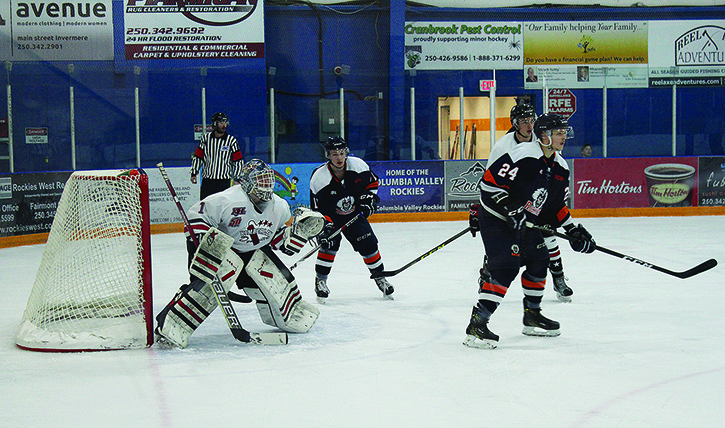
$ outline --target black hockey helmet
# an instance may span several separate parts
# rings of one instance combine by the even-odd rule
[[[325,144],[325,151],[329,156],[330,151],[337,150],[345,150],[345,155],[349,154],[349,149],[348,144],[342,137],[338,136],[333,136],[328,138]]]
[[[517,126],[518,119],[531,117],[535,121],[538,117],[536,113],[535,108],[530,104],[527,103],[518,104],[513,106],[510,112],[510,118],[512,126]]]
[[[212,115],[211,120],[212,126],[216,126],[218,122],[229,122],[228,118],[226,114],[221,112],[217,112]]]
[[[550,131],[556,129],[567,129],[569,134],[570,128],[567,120],[561,116],[557,114],[552,113],[548,113],[539,117],[536,121],[534,125],[534,133],[536,137],[540,137],[542,132],[547,132],[547,135],[551,135]]]

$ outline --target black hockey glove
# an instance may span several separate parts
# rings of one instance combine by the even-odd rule
[[[469,225],[471,229],[472,236],[474,237],[476,236],[476,232],[480,231],[479,216],[482,209],[481,204],[471,204],[469,207]]]
[[[523,207],[518,207],[520,208],[514,210],[510,210],[506,207],[504,207],[507,216],[506,221],[509,227],[513,230],[519,231],[523,229],[525,224],[526,216]]]
[[[336,229],[332,222],[326,222],[322,230],[316,237],[317,240],[321,248],[328,249],[331,247],[331,241],[330,237]]]
[[[571,248],[575,251],[583,253],[591,253],[596,249],[596,244],[591,235],[580,223],[578,226],[571,225],[565,226],[566,235],[570,237],[570,242]]]
[[[377,209],[377,202],[379,201],[379,197],[375,194],[371,193],[366,193],[358,196],[358,203],[360,210],[364,217],[369,218]]]

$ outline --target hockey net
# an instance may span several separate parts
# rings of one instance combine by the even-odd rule
[[[21,348],[39,351],[87,351],[149,347],[153,342],[148,177],[141,169],[126,171],[89,171],[73,173],[64,187],[33,287],[16,338],[16,344]]]

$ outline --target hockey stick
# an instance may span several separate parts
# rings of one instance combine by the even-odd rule
[[[321,248],[321,244],[319,244],[302,257],[289,268],[291,270],[293,269],[305,260],[311,256]],[[344,225],[331,234],[328,238],[329,239],[333,238],[342,232],[346,228],[356,221],[360,216],[360,214],[358,214]]]
[[[471,230],[470,226],[465,229],[459,232],[450,238],[418,257],[402,267],[398,269],[391,271],[382,271],[371,274],[371,279],[394,276],[405,270],[420,261],[467,233]]]
[[[215,275],[211,285],[217,299],[217,302],[223,314],[231,332],[234,338],[242,342],[266,345],[282,345],[288,343],[288,337],[287,333],[260,333],[250,332],[243,328],[229,299],[218,277]],[[188,231],[195,245],[199,245],[198,239],[193,232],[187,216],[179,200],[162,162],[157,165],[181,216],[187,231]]]
[[[686,279],[706,271],[715,267],[718,262],[714,259],[710,259],[696,266],[681,272],[676,272],[653,264],[603,247],[595,243],[595,249],[602,252],[645,267],[650,268],[669,275],[677,277],[681,279]],[[542,226],[536,225],[530,222],[526,222],[526,226],[532,229],[538,230],[545,234],[553,235],[572,242],[572,238],[567,235],[563,234]]]

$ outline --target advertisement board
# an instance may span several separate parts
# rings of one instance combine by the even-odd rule
[[[22,174],[6,174],[0,175],[0,237],[49,232],[57,209],[64,186],[71,173],[67,172],[50,172],[46,173]]]
[[[676,157],[664,157],[662,158],[635,158],[607,159],[601,158],[575,159],[573,186],[570,190],[573,196],[573,209],[595,208],[656,207],[697,206],[698,190],[698,158]]]
[[[469,160],[465,161],[446,161],[446,181],[445,186],[446,202],[446,211],[467,211],[470,204],[478,203],[480,198],[480,193],[477,188],[477,184],[485,171],[486,160]]]
[[[523,60],[522,41],[522,24],[518,22],[456,21],[443,22],[436,21],[432,22],[406,22],[404,30],[405,36],[405,70],[452,70],[521,69]]]
[[[113,23],[112,0],[96,0],[90,2],[34,0],[36,1],[0,1],[0,61],[52,61],[113,60]]]
[[[244,2],[188,2],[181,11],[176,2],[153,2],[138,0],[126,0],[123,8],[124,14],[124,26],[125,60],[207,59],[231,59],[264,58],[264,5],[261,0],[248,3]]]
[[[379,178],[378,196],[382,199],[378,205],[378,213],[415,212],[433,212],[445,210],[444,201],[443,185],[445,180],[444,173],[444,163],[440,161],[419,161],[417,162],[369,162],[371,169]]]
[[[725,157],[705,157],[699,158],[698,203],[699,206],[725,206]]]

